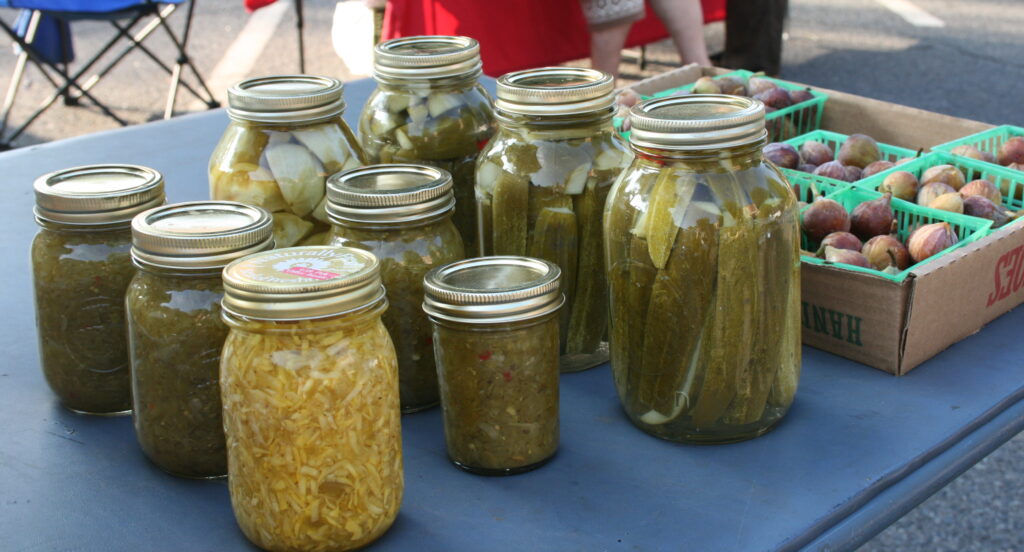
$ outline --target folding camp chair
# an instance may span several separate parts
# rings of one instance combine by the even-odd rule
[[[191,26],[195,0],[0,0],[0,7],[22,8],[23,12],[16,29],[0,19],[0,28],[10,36],[19,50],[11,81],[0,112],[0,149],[5,149],[41,115],[61,97],[67,105],[77,105],[84,97],[104,114],[123,126],[128,124],[89,91],[132,51],[138,49],[170,76],[170,85],[164,111],[164,119],[172,117],[179,87],[183,88],[211,108],[219,106],[186,52]],[[7,133],[8,118],[28,63],[32,63],[55,89],[21,125]],[[73,58],[70,36],[70,22],[79,20],[100,20],[110,22],[115,32],[97,52],[72,73],[67,65]],[[175,49],[173,66],[165,62],[142,42],[159,28],[163,28]],[[176,34],[167,19],[187,1],[185,20],[180,33]],[[122,48],[90,77],[84,77],[98,62],[122,43]],[[183,72],[186,67],[192,71],[193,85],[183,79]]]

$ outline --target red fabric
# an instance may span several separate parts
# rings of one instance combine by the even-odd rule
[[[243,0],[244,7],[248,12],[252,12],[258,9],[266,6],[275,2],[277,0]]]
[[[383,35],[384,40],[405,36],[422,35],[460,35],[473,37],[480,42],[484,73],[496,77],[510,71],[562,63],[571,60],[589,57],[589,34],[578,0],[520,0],[498,1],[464,0],[390,0],[386,8]],[[668,36],[666,30],[648,7],[646,18],[633,25],[626,46],[630,47],[656,41]],[[725,20],[725,0],[702,0],[705,22]]]

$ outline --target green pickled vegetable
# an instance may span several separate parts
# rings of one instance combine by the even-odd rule
[[[606,269],[604,265],[604,253],[602,219],[608,187],[598,188],[593,181],[587,187],[584,193],[573,198],[578,227],[579,248],[575,294],[571,307],[571,313],[565,349],[566,354],[588,353],[597,349],[604,336],[607,325],[607,288]]]
[[[492,218],[493,230],[492,239],[495,255],[525,255],[527,251],[527,240],[528,234],[527,217],[522,215],[528,212],[529,206],[529,181],[502,171],[494,185],[492,200]]]
[[[551,261],[561,268],[561,289],[565,297],[565,305],[572,305],[575,296],[578,246],[576,217],[571,208],[556,207],[544,209],[539,213],[529,248],[529,256]],[[563,307],[561,311],[560,339],[561,349],[563,353],[567,339],[570,317],[570,310]]]

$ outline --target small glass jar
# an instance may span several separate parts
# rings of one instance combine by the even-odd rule
[[[559,422],[558,313],[565,300],[559,289],[560,269],[552,263],[538,259],[505,256],[469,259],[433,269],[425,278],[425,300],[423,306],[434,326],[434,347],[440,382],[445,434],[449,458],[457,466],[469,472],[486,475],[510,475],[535,469],[551,459],[559,446]]]
[[[278,248],[300,245],[323,245],[330,225],[326,213],[325,181],[330,174],[366,164],[364,154],[351,130],[342,118],[345,107],[342,83],[336,79],[310,75],[284,75],[252,78],[238,83],[228,90],[230,122],[210,158],[209,167],[210,195],[212,199],[234,201],[261,207],[272,213],[274,238]]]
[[[227,464],[219,384],[219,357],[228,331],[219,314],[223,291],[221,272],[224,266],[236,258],[273,247],[270,215],[265,210],[233,202],[204,201],[169,205],[152,209],[135,217],[132,224],[133,237],[132,260],[139,269],[128,288],[126,302],[128,336],[130,346],[133,419],[137,439],[146,456],[165,472],[188,478],[213,478],[226,476]]]
[[[401,438],[397,363],[392,342],[380,318],[387,305],[376,258],[365,250],[338,247],[301,247],[258,253],[233,262],[224,269],[223,317],[231,328],[221,356],[221,387],[228,452],[229,488],[235,516],[244,534],[256,545],[269,551],[322,550],[353,550],[372,542],[388,529],[397,515],[403,492]]]
[[[432,268],[465,258],[463,242],[451,219],[455,203],[452,193],[452,178],[446,171],[429,166],[409,165],[374,165],[334,175],[328,180],[328,213],[334,224],[329,244],[363,249],[372,252],[381,264],[381,274],[390,306],[383,316],[383,321],[394,343],[398,360],[402,413],[416,412],[436,405],[440,401],[434,357],[431,325],[422,310],[423,296],[423,277]]]
[[[612,368],[621,402],[633,423],[648,433],[665,439],[697,443],[724,443],[752,438],[771,430],[785,414],[793,400],[799,377],[801,356],[799,227],[797,201],[783,174],[761,156],[766,137],[763,103],[746,98],[720,95],[695,95],[651,100],[631,109],[631,143],[637,157],[611,191],[605,213],[608,277],[610,288]]]
[[[41,228],[31,246],[35,306],[41,365],[46,381],[66,408],[82,414],[128,414],[131,408],[129,353],[126,335],[124,307],[125,292],[135,271],[130,258],[132,216],[164,202],[163,177],[153,169],[130,165],[90,165],[62,170],[42,176],[34,184],[36,200],[35,217]]]
[[[474,201],[474,171],[478,153],[495,132],[490,96],[478,82],[482,67],[477,40],[455,36],[415,36],[390,40],[375,46],[374,78],[379,84],[361,111],[359,129],[361,142],[371,163],[410,163],[431,165],[448,171],[453,177],[456,202],[453,221],[468,248],[475,243],[476,229]]]
[[[607,361],[607,283],[604,277],[604,247],[602,233],[602,212],[611,186],[631,157],[628,148],[612,127],[614,79],[597,70],[558,67],[526,70],[505,75],[498,80],[496,105],[499,131],[479,156],[476,177],[477,207],[484,255],[526,255],[558,264],[562,272],[563,289],[567,304],[562,311],[561,330],[562,372],[571,372],[591,368]]]

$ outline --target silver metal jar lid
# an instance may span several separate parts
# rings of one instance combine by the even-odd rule
[[[694,150],[716,149],[747,144],[766,138],[764,106],[762,102],[750,98],[727,95],[701,95],[694,95],[653,99],[635,105],[630,111],[631,143],[643,147]]]
[[[137,165],[103,164],[82,166],[60,170],[39,177],[34,183],[36,203],[35,214],[39,220],[72,225],[103,225],[127,223],[138,213],[163,204],[165,200],[163,175],[153,169]]]
[[[540,317],[558,310],[565,300],[560,290],[560,270],[557,265],[541,259],[513,256],[496,256],[467,259],[432,269],[424,277],[425,300],[423,306],[425,312],[433,318],[471,324],[489,324],[522,321]]]
[[[225,295],[222,304],[224,310],[230,314],[250,319],[288,321],[322,318],[339,315],[386,301],[377,259],[372,253],[354,248],[325,246],[307,246],[264,251],[234,261],[223,270]]]
[[[234,120],[267,123],[303,123],[326,119],[339,115],[344,112],[343,84],[337,79],[327,77],[307,75],[282,75],[251,78],[237,83],[228,90],[228,115]]]
[[[610,109],[614,102],[614,79],[608,74],[594,69],[563,67],[545,67],[508,73],[498,78],[497,85],[495,107],[503,112],[532,116],[581,114]]]
[[[136,216],[132,222],[133,246],[131,252],[133,259],[138,266],[189,270],[222,268],[235,259],[257,252],[273,248],[272,218],[268,212],[260,208],[229,201],[201,201],[167,205],[151,209]]]
[[[430,166],[407,164],[382,164],[357,168],[332,175],[327,181],[327,213],[332,222],[343,226],[354,224],[374,224],[397,225],[429,219],[451,211],[455,206],[452,177],[448,171]]]
[[[393,39],[376,45],[374,51],[374,78],[379,81],[388,81],[394,79],[440,79],[465,76],[478,76],[483,72],[478,43],[475,39],[459,36],[412,36]]]

